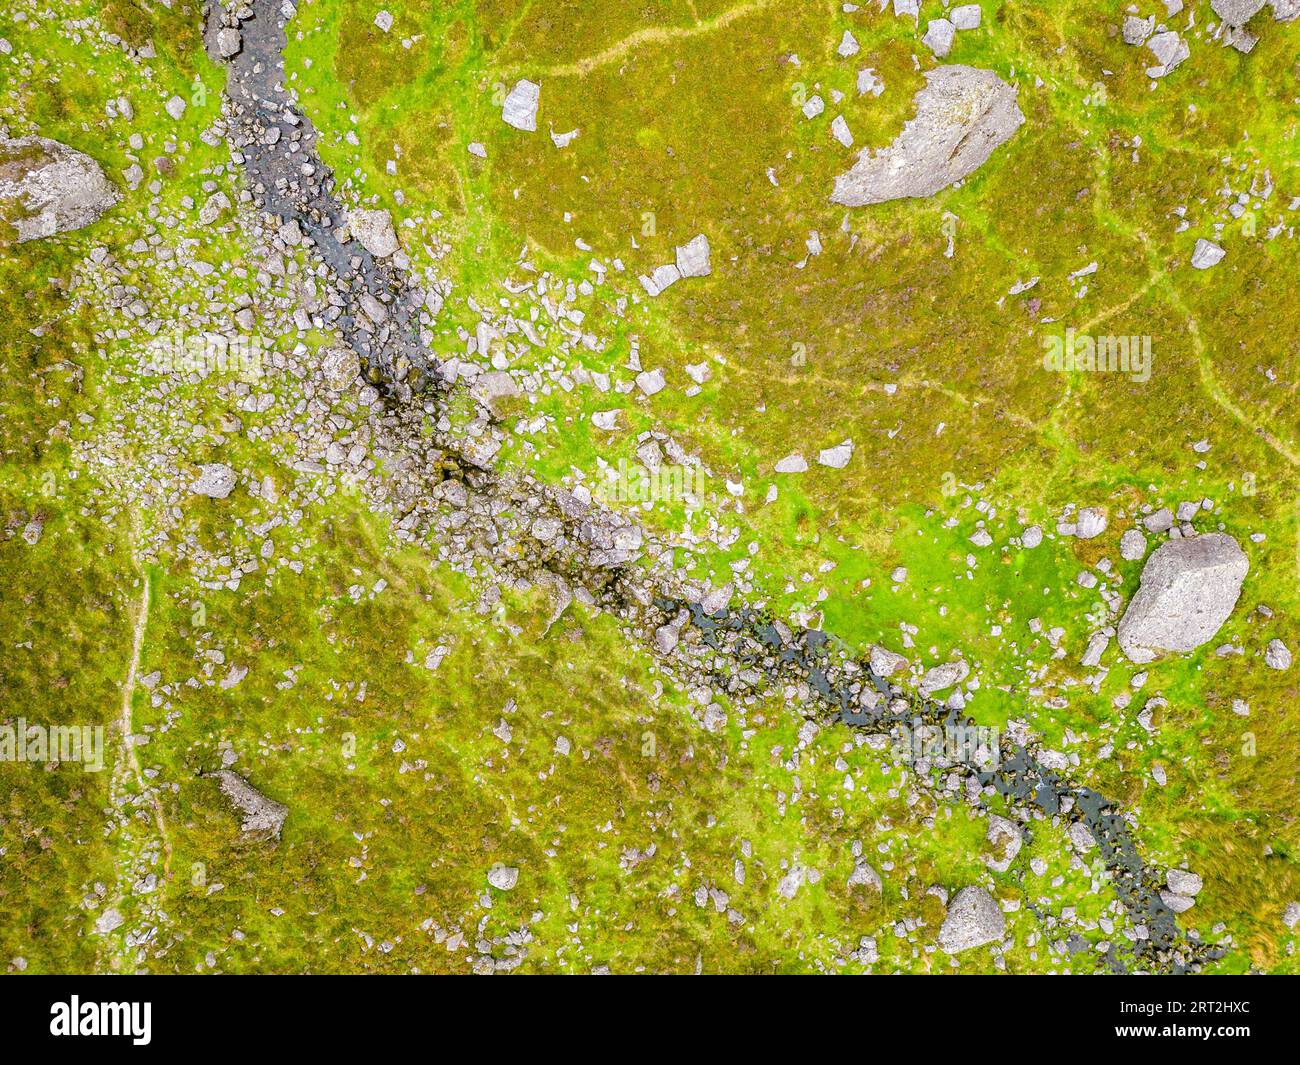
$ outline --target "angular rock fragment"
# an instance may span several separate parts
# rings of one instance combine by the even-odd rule
[[[972,3],[961,5],[952,9],[949,18],[956,29],[961,31],[977,29],[981,24],[982,16],[982,10],[979,4]]]
[[[39,239],[91,225],[120,200],[120,194],[94,159],[59,142],[41,137],[10,139],[0,137],[0,241],[5,240],[5,231],[12,225],[18,243]]]
[[[516,83],[504,101],[502,113],[502,118],[505,123],[519,130],[529,132],[536,131],[536,123],[540,94],[540,85],[526,79],[522,79]]]
[[[1189,652],[1212,639],[1234,608],[1250,564],[1235,539],[1225,534],[1215,533],[1167,541],[1151,554],[1142,571],[1140,585],[1118,626],[1119,645],[1132,662],[1148,663],[1164,652]]]
[[[1197,242],[1193,252],[1191,264],[1194,268],[1202,270],[1215,266],[1223,259],[1226,253],[1222,247],[1210,241],[1200,238]]]
[[[951,64],[926,72],[927,84],[915,95],[916,113],[892,144],[880,150],[865,149],[852,169],[837,178],[831,201],[847,206],[860,206],[898,199],[928,197],[964,178],[984,164],[995,150],[1007,141],[1025,121],[1017,103],[1017,90],[991,71]]]
[[[1243,26],[1265,6],[1266,0],[1211,0],[1211,8],[1228,26],[1237,27]]]
[[[955,38],[955,27],[947,18],[931,19],[927,26],[927,30],[921,41],[940,59],[946,58],[950,52]]]
[[[990,815],[986,839],[999,857],[985,859],[989,867],[998,872],[1006,872],[1020,851],[1023,843],[1022,833],[1016,823],[997,815]]]
[[[686,244],[676,248],[676,268],[682,278],[708,276],[711,272],[709,240],[704,234],[699,234]]]
[[[1265,664],[1273,669],[1282,671],[1290,668],[1293,658],[1292,653],[1285,643],[1279,639],[1272,639],[1265,649]]]
[[[226,464],[215,463],[203,465],[200,469],[200,477],[191,485],[191,490],[196,494],[216,499],[223,499],[229,496],[237,484],[237,477],[234,470]]]
[[[348,225],[352,234],[370,254],[378,258],[387,258],[399,250],[400,246],[389,211],[385,210],[356,209],[348,212]]]
[[[1159,78],[1168,74],[1190,56],[1190,48],[1177,32],[1169,30],[1156,34],[1146,42],[1146,46],[1157,59],[1158,65],[1146,68],[1148,77]]]
[[[242,40],[240,30],[227,27],[218,31],[216,35],[216,44],[219,55],[224,59],[232,58],[239,53],[242,47]]]

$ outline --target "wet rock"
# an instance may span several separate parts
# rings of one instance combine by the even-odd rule
[[[40,137],[15,139],[0,138],[0,218],[13,225],[20,243],[82,228],[93,223],[120,201],[120,194],[94,159],[59,142]],[[0,240],[6,226],[0,224]]]
[[[926,72],[927,84],[915,95],[916,113],[892,144],[875,152],[866,148],[853,168],[836,179],[831,201],[848,206],[860,206],[904,198],[926,198],[964,178],[984,164],[995,150],[1007,141],[1025,121],[1017,103],[1017,90],[991,71],[952,64]]]
[[[243,814],[241,830],[244,834],[268,834],[278,839],[288,812],[288,807],[265,796],[242,777],[230,770],[224,769],[214,774],[223,793],[235,808]]]
[[[196,494],[216,499],[224,499],[229,496],[238,483],[237,475],[230,466],[219,463],[203,465],[200,469],[200,476],[191,486],[191,490]]]
[[[947,953],[954,954],[1001,941],[1005,933],[1005,919],[997,903],[985,889],[974,885],[960,890],[953,899],[940,930],[939,947]]]
[[[1139,664],[1151,661],[1163,652],[1189,652],[1212,639],[1234,608],[1250,564],[1235,539],[1225,534],[1216,533],[1170,540],[1153,552],[1143,568],[1140,585],[1118,627],[1119,644],[1130,660]]]

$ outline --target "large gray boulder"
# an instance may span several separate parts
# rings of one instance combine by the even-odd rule
[[[120,194],[94,159],[59,142],[40,137],[27,137],[16,139],[0,138],[0,238],[9,224],[16,230],[18,242],[26,242],[85,227],[93,223],[120,201]]]
[[[1151,554],[1142,571],[1140,585],[1118,626],[1119,645],[1132,662],[1148,663],[1164,652],[1188,652],[1210,641],[1231,614],[1249,568],[1248,559],[1233,537],[1218,532],[1199,536],[1168,541]]]
[[[928,197],[962,179],[983,165],[997,148],[1007,141],[1026,120],[1017,103],[1018,90],[992,71],[960,65],[944,65],[926,73],[927,83],[915,96],[916,113],[892,144],[880,150],[865,149],[852,169],[837,178],[831,201],[848,206],[860,206],[898,199]]]
[[[939,947],[947,953],[952,954],[1001,941],[1005,934],[1005,919],[998,904],[986,890],[972,885],[959,891],[952,901],[940,930]]]

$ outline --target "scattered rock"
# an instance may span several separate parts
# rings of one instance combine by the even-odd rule
[[[1083,508],[1078,515],[1075,534],[1079,539],[1091,539],[1101,534],[1107,528],[1107,514],[1102,508]]]
[[[949,16],[952,23],[957,30],[964,31],[976,29],[981,25],[982,15],[982,10],[979,4],[973,3],[961,5],[952,9]]]
[[[820,451],[817,460],[820,465],[835,469],[842,469],[847,466],[853,455],[854,447],[852,440],[845,440],[841,444]]]
[[[938,18],[929,21],[922,42],[933,51],[936,57],[942,59],[948,56],[955,38],[955,25],[946,18]]]
[[[1229,27],[1242,27],[1265,6],[1266,0],[1211,0],[1211,7],[1214,11]]]
[[[1183,896],[1190,897],[1196,896],[1203,887],[1203,879],[1198,875],[1181,869],[1173,868],[1167,872],[1166,882],[1169,890]]]
[[[920,690],[923,695],[928,696],[951,687],[963,681],[970,673],[970,666],[963,659],[951,662],[944,663],[927,671],[921,681]]]
[[[239,53],[242,47],[241,33],[238,29],[226,27],[219,30],[216,35],[216,42],[219,55],[224,59],[230,59]]]
[[[519,869],[499,863],[491,868],[487,875],[488,884],[501,891],[509,891],[514,889],[517,884],[519,876]]]
[[[997,815],[990,815],[986,839],[1000,857],[987,859],[987,864],[996,872],[1006,872],[1022,848],[1023,838],[1020,829],[1014,822]]]
[[[1146,68],[1146,72],[1149,77],[1156,78],[1164,77],[1190,56],[1190,49],[1177,32],[1168,30],[1154,35],[1146,42],[1146,46],[1156,57],[1158,65]]]
[[[1184,652],[1193,650],[1212,639],[1234,608],[1250,564],[1235,539],[1223,533],[1210,534],[1169,540],[1153,552],[1143,568],[1140,585],[1118,626],[1119,643],[1127,656],[1135,663],[1150,662],[1162,652]]]
[[[870,652],[869,662],[872,672],[882,678],[888,678],[898,671],[907,667],[907,659],[901,655],[879,646],[873,646]]]

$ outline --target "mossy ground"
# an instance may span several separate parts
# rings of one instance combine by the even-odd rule
[[[981,667],[972,714],[991,725],[1019,717],[1079,760],[1078,776],[1132,810],[1148,858],[1200,871],[1207,884],[1184,925],[1234,936],[1223,970],[1296,968],[1279,914],[1298,895],[1294,681],[1264,668],[1257,651],[1275,635],[1296,648],[1297,564],[1295,238],[1266,236],[1295,193],[1294,27],[1271,27],[1250,57],[1204,43],[1154,90],[1117,34],[1119,4],[983,3],[985,29],[960,35],[950,61],[991,68],[1020,85],[1025,127],[968,182],[930,198],[847,212],[828,203],[830,184],[856,157],[829,136],[830,118],[842,112],[860,147],[892,140],[931,61],[906,22],[863,9],[773,3],[385,3],[396,22],[383,34],[358,0],[308,0],[290,27],[288,75],[322,134],[321,154],[351,189],[392,209],[409,252],[455,282],[434,345],[448,355],[477,321],[464,296],[496,307],[522,255],[563,282],[590,279],[589,261],[622,259],[621,291],[700,231],[711,237],[714,273],[618,311],[604,288],[586,302],[587,327],[614,344],[580,358],[594,372],[626,365],[634,337],[642,366],[664,368],[671,387],[649,400],[554,388],[513,412],[551,422],[506,456],[553,480],[632,456],[637,430],[669,431],[711,467],[709,517],[739,531],[733,545],[686,558],[715,581],[749,555],[755,595],[860,647],[920,628],[915,658],[930,666],[958,649]],[[934,924],[932,883],[955,888],[984,875],[984,824],[959,807],[908,807],[901,770],[842,730],[821,731],[794,760],[799,724],[778,700],[705,733],[689,702],[603,619],[574,610],[547,632],[548,603],[510,596],[490,615],[475,613],[479,588],[398,547],[357,499],[338,494],[316,517],[304,573],[214,594],[181,564],[154,566],[138,675],[159,671],[172,694],[136,687],[133,710],[141,761],[173,785],[162,802],[173,857],[161,903],[176,941],[149,967],[187,971],[464,970],[473,951],[446,946],[528,930],[526,970],[802,971],[834,967],[864,934],[877,938],[881,970],[980,971],[990,956],[917,952],[891,929],[910,917]],[[68,445],[131,400],[130,345],[101,348],[61,310],[71,266],[92,244],[140,237],[145,188],[92,231],[4,252],[0,508],[13,529],[41,513],[41,542],[0,541],[5,716],[115,724],[145,570],[133,554],[131,513],[103,513]],[[130,94],[152,159],[170,138],[186,146],[161,192],[165,204],[200,196],[198,171],[225,158],[197,138],[216,113],[219,81],[185,19],[118,4],[100,21],[129,41],[151,27],[163,58],[146,68],[105,51],[92,62],[55,28],[0,19],[0,36],[40,57],[29,81],[4,85],[5,120],[92,152],[116,178],[129,163],[123,129],[104,118],[107,98]],[[1209,497],[1252,559],[1241,604],[1216,642],[1239,641],[1243,657],[1202,652],[1156,664],[1126,710],[1112,702],[1137,672],[1112,650],[1097,690],[1076,681],[1098,595],[1076,585],[1079,571],[1111,559],[1110,588],[1130,596],[1141,565],[1119,561],[1118,535],[1140,506]],[[4,764],[0,953],[40,972],[109,966],[82,899],[115,876],[123,839],[103,831],[111,774]],[[1010,904],[1008,969],[1095,968],[1095,955],[1052,956],[1027,902],[1102,916],[1111,895],[1045,824],[998,887]],[[1066,329],[1153,337],[1151,380],[1043,371],[1042,337]],[[240,753],[235,768],[292,809],[280,843],[246,843],[213,782],[223,743]],[[1211,272],[1190,270],[1191,245],[1226,217],[1220,186],[1244,187],[1267,167],[1278,190],[1222,235],[1229,257]],[[1032,553],[1006,543],[1030,522],[1050,531],[1065,504],[1109,506],[1112,527],[1096,542],[1052,537]],[[542,83],[539,132],[525,135],[500,123],[501,97],[519,76]],[[777,477],[774,462],[851,438],[857,450],[848,469]],[[886,881],[883,900],[846,889],[855,839]],[[130,280],[176,310],[199,296],[162,269]],[[245,254],[236,236],[206,237],[200,255],[226,271]],[[796,862],[822,874],[789,901],[775,887]],[[216,507],[195,528],[215,544],[240,535]],[[523,870],[513,893],[492,892],[485,873],[499,861]],[[689,517],[675,503],[643,512],[645,521],[678,528]],[[856,94],[856,71],[869,65],[887,85],[880,97]],[[625,407],[620,433],[595,431],[591,412]],[[704,361],[713,378],[690,398],[684,365]],[[240,459],[275,467],[269,444],[242,441]],[[1064,629],[1059,662],[1029,621]],[[161,112],[173,92],[192,100],[180,127]],[[1146,731],[1134,714],[1154,694],[1168,700]],[[833,54],[846,27],[863,47],[850,61]],[[971,547],[977,519],[995,536],[993,549]],[[811,121],[798,108],[814,92],[828,107]],[[231,663],[250,668],[238,686],[219,687]],[[542,367],[556,350],[543,346],[516,368]],[[813,230],[825,249],[798,268]],[[1030,689],[1063,684],[1064,706]],[[558,150],[548,131],[580,135]]]

